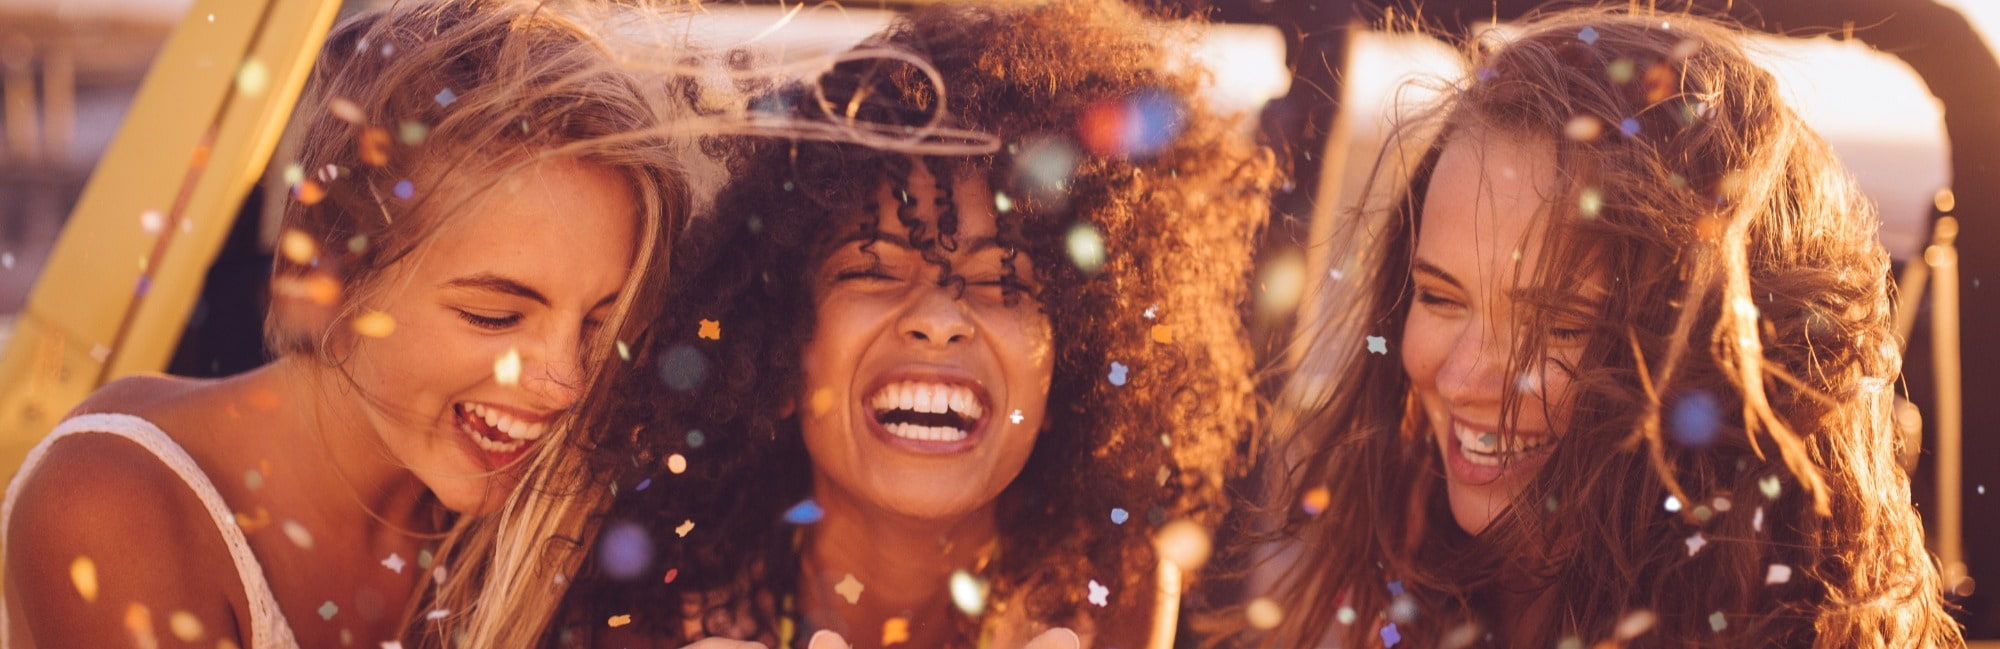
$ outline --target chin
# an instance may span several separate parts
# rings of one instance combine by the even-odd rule
[[[1476,535],[1482,532],[1496,518],[1504,506],[1490,498],[1474,494],[1460,493],[1461,487],[1447,485],[1450,510],[1457,524],[1466,534]]]

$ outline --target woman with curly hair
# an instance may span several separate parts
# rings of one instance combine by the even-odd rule
[[[1900,355],[1891,333],[1887,256],[1876,240],[1876,213],[1819,137],[1781,100],[1775,80],[1747,58],[1734,28],[1692,16],[1585,10],[1549,14],[1471,52],[1473,75],[1389,146],[1379,175],[1413,167],[1409,182],[1344,215],[1323,316],[1303,340],[1305,364],[1291,382],[1277,428],[1293,467],[1278,501],[1299,551],[1275,595],[1284,618],[1254,642],[1259,646],[1507,646],[1905,647],[1958,645],[1960,632],[1944,610],[1937,564],[1926,552],[1889,416]]]
[[[916,10],[862,47],[900,49],[932,65],[852,61],[752,103],[766,117],[919,130],[935,124],[997,135],[1001,150],[968,157],[914,155],[851,143],[749,139],[738,141],[732,181],[674,259],[669,312],[658,321],[596,426],[618,432],[596,454],[627,475],[572,594],[573,641],[611,629],[599,646],[677,645],[711,635],[795,647],[828,630],[861,647],[1018,647],[1053,627],[1073,628],[1086,646],[1141,646],[1153,620],[1156,528],[1183,519],[1212,528],[1228,506],[1222,488],[1257,419],[1243,314],[1253,242],[1266,217],[1272,157],[1194,100],[1197,83],[1137,12],[1109,0],[998,8],[943,5]],[[1155,139],[1078,154],[1109,141],[1091,129],[1092,113],[1139,105],[1170,108]]]

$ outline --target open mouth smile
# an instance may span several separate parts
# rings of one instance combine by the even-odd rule
[[[456,427],[472,442],[491,468],[504,467],[520,459],[531,445],[545,435],[550,427],[548,417],[532,422],[494,406],[472,402],[459,402],[452,405]]]
[[[888,381],[865,398],[871,426],[898,445],[931,452],[951,451],[969,448],[988,421],[989,397],[983,387],[971,382],[945,378],[907,378]]]

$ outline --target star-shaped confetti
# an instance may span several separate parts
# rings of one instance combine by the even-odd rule
[[[674,530],[679,537],[684,537],[694,529],[695,523],[691,520],[686,520]]]
[[[1088,584],[1089,593],[1088,596],[1088,601],[1093,604],[1100,607],[1104,607],[1108,606],[1109,589],[1094,580],[1090,580]]]
[[[1599,34],[1593,27],[1585,26],[1579,32],[1578,39],[1588,44],[1593,44],[1599,39]]]
[[[1385,649],[1389,647],[1393,647],[1401,641],[1400,633],[1393,622],[1384,626],[1380,633],[1383,640]]]
[[[699,321],[698,336],[700,338],[710,340],[719,340],[720,336],[720,321],[704,319]]]
[[[859,599],[866,587],[850,573],[844,576],[842,580],[835,585],[833,590],[849,604],[857,604]]]
[[[317,610],[318,614],[325,620],[329,620],[338,613],[339,607],[332,601],[328,600],[321,605]]]
[[[1109,381],[1115,386],[1124,386],[1127,381],[1127,376],[1129,368],[1121,363],[1113,361],[1110,366],[1110,370],[1108,377]]]
[[[1688,548],[1688,552],[1689,556],[1693,556],[1699,552],[1708,542],[1701,533],[1698,532],[1684,540]]]
[[[1386,355],[1387,351],[1386,338],[1382,336],[1366,336],[1366,343],[1369,353]]]
[[[454,103],[457,99],[456,94],[449,88],[443,88],[434,96],[434,100],[441,106],[448,106]]]
[[[1025,419],[1023,414],[1018,408],[1009,415],[1010,423],[1019,424]]]
[[[814,391],[810,399],[809,406],[815,416],[823,415],[833,408],[835,401],[835,397],[833,391],[827,388],[819,388]]]
[[[401,574],[406,566],[405,560],[398,554],[393,552],[389,556],[382,561],[381,564],[397,574]]]

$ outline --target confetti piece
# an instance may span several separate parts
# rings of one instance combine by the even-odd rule
[[[421,122],[407,120],[399,123],[398,138],[404,146],[415,146],[420,144],[428,137],[428,127]]]
[[[268,67],[257,59],[247,59],[239,68],[236,75],[236,90],[247,97],[258,97],[269,88],[270,76]]]
[[[503,386],[513,387],[519,384],[522,368],[522,360],[516,348],[510,348],[507,352],[499,356],[495,361],[493,368],[494,376],[497,383]]]
[[[1636,67],[1633,61],[1621,58],[1613,61],[1606,66],[1606,77],[1615,83],[1623,84],[1630,81],[1636,73]]]
[[[176,611],[169,616],[168,625],[170,632],[181,641],[187,643],[193,643],[204,634],[204,627],[198,618],[186,611]]]
[[[132,603],[126,609],[123,621],[126,630],[134,645],[139,649],[157,649],[158,644],[149,610],[144,604]]]
[[[1694,448],[1706,448],[1717,440],[1721,426],[1721,403],[1715,396],[1705,391],[1697,390],[1681,396],[1674,403],[1669,421],[1670,431],[1673,438],[1682,445]]]
[[[386,641],[381,643],[380,649],[403,649],[402,644],[398,641]]]
[[[412,181],[408,179],[401,179],[393,186],[393,193],[395,197],[401,200],[408,200],[412,198],[414,194],[414,185]]]
[[[271,521],[268,511],[259,506],[254,515],[242,512],[236,512],[234,518],[239,527],[246,533],[253,533],[269,525]]]
[[[1051,137],[1041,137],[1025,143],[1014,158],[1016,175],[1033,195],[1056,197],[1065,192],[1081,156],[1064,138]]]
[[[814,416],[824,415],[832,409],[835,403],[835,399],[833,391],[827,388],[819,388],[814,390],[810,398],[809,406]]]
[[[1711,502],[1712,507],[1718,512],[1729,512],[1733,505],[1728,498],[1719,496]]]
[[[1601,191],[1593,187],[1583,189],[1580,194],[1578,208],[1579,215],[1583,218],[1590,219],[1598,218],[1603,206],[1603,200]]]
[[[1087,585],[1089,592],[1087,598],[1089,602],[1097,606],[1102,607],[1108,606],[1108,597],[1110,593],[1109,589],[1094,580],[1090,580]]]
[[[667,463],[668,470],[674,474],[681,474],[685,472],[687,468],[687,459],[682,455],[677,453],[669,456]]]
[[[1108,375],[1109,381],[1115,386],[1124,386],[1127,382],[1127,376],[1129,368],[1121,363],[1113,361],[1110,366],[1110,371]]]
[[[807,498],[794,505],[783,514],[783,521],[795,525],[805,525],[819,522],[824,516],[824,511],[813,499]]]
[[[389,556],[382,561],[381,564],[397,574],[401,574],[406,566],[405,560],[397,553],[392,552]]]
[[[631,359],[630,349],[626,342],[622,340],[615,341],[616,350],[621,360],[629,362]]]
[[[1761,531],[1764,516],[1762,507],[1759,507],[1755,509],[1753,517],[1753,530],[1757,531]]]
[[[443,88],[434,96],[434,100],[441,106],[449,106],[457,100],[456,94],[449,88]]]
[[[1023,414],[1018,408],[1009,415],[1010,423],[1019,424],[1024,420]]]
[[[1212,551],[1212,540],[1208,530],[1190,520],[1178,519],[1162,527],[1156,534],[1155,544],[1162,559],[1173,563],[1185,573],[1192,573],[1203,565]]]
[[[1282,622],[1283,616],[1282,610],[1272,599],[1260,597],[1253,600],[1246,609],[1246,616],[1251,627],[1260,630],[1267,630],[1275,628]]]
[[[368,127],[361,134],[358,140],[359,157],[363,162],[372,166],[385,166],[389,160],[390,137],[386,131],[379,127]]]
[[[670,584],[676,580],[678,576],[678,568],[670,569],[664,574],[663,583]]]
[[[1386,343],[1386,338],[1382,336],[1366,336],[1366,343],[1369,352],[1375,354],[1386,355],[1387,350]]]
[[[851,605],[856,604],[866,587],[850,573],[844,576],[842,580],[835,585],[834,589],[836,593]]]
[[[1670,495],[1666,499],[1664,503],[1665,510],[1671,513],[1676,513],[1682,510],[1682,503],[1678,498]]]
[[[704,319],[699,321],[698,337],[703,339],[712,340],[719,340],[720,336],[720,322],[715,320],[710,320]]]
[[[1620,121],[1619,130],[1622,135],[1628,138],[1637,136],[1641,130],[1640,122],[1636,118],[1628,117]]]
[[[1100,270],[1105,261],[1106,253],[1103,237],[1096,227],[1086,222],[1077,222],[1068,231],[1066,238],[1066,247],[1072,263],[1086,275],[1094,275]]]
[[[361,335],[373,338],[385,338],[392,334],[397,326],[394,318],[385,312],[371,310],[355,318],[352,324],[353,331]]]
[[[1716,611],[1709,616],[1708,620],[1711,627],[1714,631],[1719,632],[1727,628],[1727,622],[1724,614],[1720,611]]]
[[[99,585],[94,561],[87,557],[79,556],[71,562],[70,573],[72,584],[78,593],[86,603],[92,603],[96,600],[99,590]]]
[[[1007,214],[1011,212],[1014,206],[1013,202],[1009,196],[1003,192],[995,192],[994,197],[995,208],[998,214]]]
[[[1599,35],[1593,27],[1585,26],[1579,32],[1577,39],[1587,44],[1593,44],[1598,40]]]
[[[1566,636],[1555,644],[1555,649],[1583,649],[1583,644],[1580,638],[1573,636]]]
[[[1934,205],[1938,212],[1948,214],[1955,210],[1956,203],[1955,194],[1949,187],[1938,190],[1934,195]]]
[[[1336,619],[1340,624],[1347,625],[1352,624],[1357,618],[1356,612],[1350,606],[1340,606],[1336,612]]]
[[[1580,142],[1594,141],[1601,136],[1603,129],[1603,123],[1595,117],[1584,115],[1573,116],[1564,126],[1564,135],[1568,140]]]
[[[1777,499],[1781,493],[1781,484],[1779,478],[1775,476],[1767,476],[1759,480],[1759,487],[1761,492],[1769,499]]]
[[[599,537],[598,555],[600,567],[606,575],[615,580],[630,580],[650,571],[655,552],[655,545],[648,530],[638,523],[622,520],[611,523]]]
[[[439,584],[443,584],[446,580],[448,575],[446,567],[442,565],[437,565],[432,568],[430,574],[434,583]]]
[[[1393,599],[1389,611],[1389,618],[1395,622],[1405,624],[1413,622],[1417,615],[1417,609],[1415,601],[1411,597],[1400,595]]]
[[[704,381],[706,373],[706,359],[699,351],[688,345],[682,344],[673,347],[663,354],[659,363],[659,374],[663,382],[671,389],[681,392],[692,390]]]
[[[10,252],[6,253],[0,253],[0,266],[11,270],[14,266],[16,261],[14,255]]]
[[[990,590],[990,583],[962,569],[953,572],[949,580],[949,589],[955,607],[965,614],[976,618],[983,614]]]
[[[294,520],[286,520],[281,526],[284,533],[293,544],[303,549],[311,550],[314,545],[313,536],[307,528]]]
[[[909,621],[902,617],[893,617],[884,621],[882,631],[882,646],[887,646],[906,642],[909,638]]]
[[[1648,610],[1640,610],[1628,614],[1621,618],[1614,630],[1615,636],[1622,641],[1628,641],[1646,633],[1656,626],[1658,621],[1658,615]]]
[[[1380,633],[1383,639],[1385,649],[1389,647],[1393,647],[1401,641],[1401,636],[1394,622],[1384,626]]]
[[[1163,344],[1172,344],[1175,337],[1175,331],[1172,325],[1164,324],[1153,325],[1150,331],[1151,340],[1156,343]]]
[[[417,556],[417,565],[419,569],[429,569],[434,559],[432,552],[428,549],[420,549]]]
[[[1322,485],[1309,489],[1304,495],[1301,502],[1302,509],[1306,514],[1315,516],[1323,512],[1330,504],[1330,490]]]
[[[1121,508],[1112,508],[1110,511],[1110,519],[1115,524],[1122,525],[1129,519],[1129,513],[1125,510]]]
[[[260,490],[264,482],[264,477],[262,473],[256,469],[249,469],[245,471],[244,479],[244,483],[247,488],[253,491]]]
[[[158,210],[147,210],[140,215],[140,223],[143,232],[150,235],[158,235],[164,228],[165,220],[164,216]]]
[[[684,537],[695,528],[695,523],[691,520],[685,520],[681,525],[676,528],[676,534],[680,537]]]
[[[1391,580],[1386,585],[1389,593],[1394,597],[1400,597],[1406,593],[1404,586],[1400,580]]]
[[[280,246],[280,252],[289,261],[295,264],[306,265],[310,263],[317,254],[317,246],[309,235],[294,229],[288,229],[281,235]]]
[[[611,616],[608,620],[608,627],[615,628],[625,626],[631,623],[631,614]]]
[[[442,620],[449,616],[450,614],[449,610],[443,609],[434,609],[426,613],[426,621],[435,621]]]
[[[329,600],[320,605],[317,610],[318,615],[324,620],[330,620],[339,612],[339,607],[333,602]]]
[[[635,486],[634,491],[644,491],[650,486],[652,481],[648,478],[641,481],[639,484]]]
[[[1684,540],[1688,548],[1688,553],[1690,557],[1696,555],[1708,542],[1701,533],[1698,532]]]
[[[699,449],[705,444],[705,436],[698,428],[690,431],[685,436],[685,440],[690,448]]]
[[[1767,568],[1767,573],[1764,584],[1768,585],[1772,585],[1788,583],[1792,575],[1792,571],[1791,567],[1785,564],[1770,564]]]

